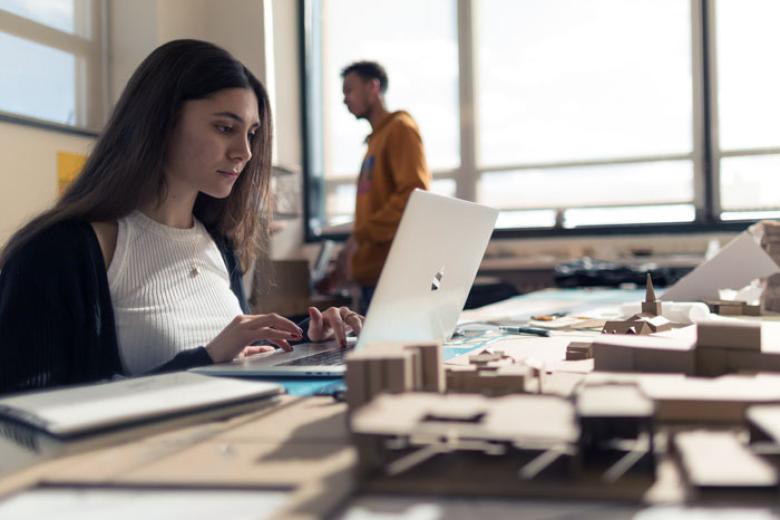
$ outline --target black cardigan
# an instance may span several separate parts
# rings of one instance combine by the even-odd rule
[[[66,221],[57,224],[35,236],[12,255],[0,272],[0,394],[29,389],[99,381],[122,373],[112,304],[103,256],[96,236],[90,224],[82,221]],[[244,314],[249,312],[241,278],[242,274],[234,253],[224,237],[211,233],[222,254],[230,276],[231,288],[237,297]],[[213,363],[203,346],[179,352],[173,359],[150,372],[174,371]]]

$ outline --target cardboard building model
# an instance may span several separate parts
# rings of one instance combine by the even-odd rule
[[[646,295],[645,300],[641,305],[642,312],[634,315],[625,320],[606,321],[602,331],[603,334],[615,334],[646,335],[671,329],[671,325],[670,321],[662,316],[662,302],[656,298],[650,274],[648,272],[646,284]]]
[[[754,321],[731,319],[701,321],[695,326],[696,334],[682,334],[676,338],[651,336],[647,337],[615,337],[603,336],[593,341],[594,370],[608,372],[675,373],[701,377],[713,377],[741,372],[780,372],[780,350],[762,347],[762,324]]]

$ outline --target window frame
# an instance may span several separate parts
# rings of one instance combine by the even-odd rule
[[[104,123],[108,108],[108,72],[106,47],[107,43],[107,9],[106,0],[81,0],[87,3],[90,16],[89,39],[57,29],[31,19],[0,9],[0,32],[70,54],[83,61],[85,68],[84,74],[77,73],[75,78],[76,106],[78,124],[71,125],[18,113],[14,113],[0,110],[0,121],[43,129],[84,136],[95,137]]]
[[[718,148],[715,12],[715,0],[690,0],[693,150],[689,153],[608,159],[491,166],[477,164],[477,137],[476,118],[470,115],[475,111],[477,89],[474,14],[476,0],[455,0],[457,4],[460,126],[460,167],[454,170],[434,171],[434,179],[454,179],[456,183],[456,197],[475,201],[479,176],[488,172],[618,164],[627,164],[677,160],[691,160],[693,172],[693,201],[695,220],[691,222],[600,225],[565,228],[557,224],[553,227],[495,229],[492,238],[549,238],[573,236],[598,236],[731,232],[742,231],[755,220],[721,220],[719,193],[720,160],[724,157],[780,153],[780,148],[731,151],[723,152]],[[314,135],[315,116],[309,109],[314,106],[321,75],[313,64],[320,27],[315,28],[314,0],[299,0],[300,8],[301,75],[304,190],[305,242],[314,242],[324,239],[343,239],[348,233],[342,229],[328,230],[315,229],[323,219],[323,195],[336,186],[354,185],[356,179],[329,179],[312,177],[312,140],[323,137]],[[318,204],[316,210],[312,210],[312,203]]]

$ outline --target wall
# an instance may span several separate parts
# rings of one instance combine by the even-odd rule
[[[12,123],[0,122],[0,157],[2,161],[2,175],[0,175],[0,244],[3,244],[18,227],[35,215],[48,207],[55,201],[57,194],[56,156],[58,151],[87,154],[94,142],[92,138],[35,128]]]
[[[110,61],[111,103],[115,102],[135,68],[154,48],[170,40],[182,38],[203,39],[224,47],[244,63],[263,81],[266,77],[264,15],[263,0],[132,0],[109,0]]]
[[[273,36],[274,89],[275,95],[274,118],[276,150],[275,163],[295,171],[302,173],[302,136],[300,103],[301,83],[299,71],[300,52],[298,36],[298,0],[268,0],[272,4]],[[304,233],[304,222],[302,217],[283,221],[284,227],[274,235],[272,245],[272,256],[276,259],[301,258]],[[303,197],[302,185],[299,191]],[[300,183],[303,177],[299,175]]]

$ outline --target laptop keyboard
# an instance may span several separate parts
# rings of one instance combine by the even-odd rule
[[[345,362],[345,357],[348,351],[349,350],[334,350],[332,351],[327,351],[300,358],[276,365],[277,366],[326,366],[343,365]]]

